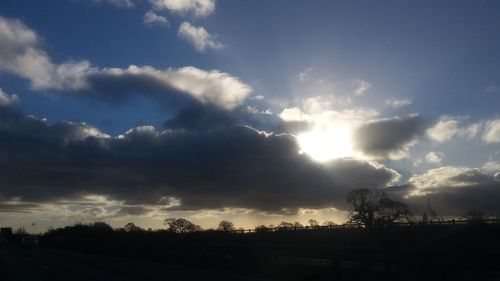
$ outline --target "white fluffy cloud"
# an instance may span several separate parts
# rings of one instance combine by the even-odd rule
[[[476,124],[471,124],[467,126],[460,129],[458,133],[459,137],[463,137],[469,140],[477,136],[478,135],[482,125],[481,123],[474,123]]]
[[[440,143],[448,141],[454,137],[454,136],[458,136],[469,140],[477,136],[479,132],[481,127],[481,123],[476,123],[472,124],[462,125],[464,119],[459,117],[454,117],[443,116],[439,120],[435,125],[427,130],[427,136],[432,140]]]
[[[173,90],[185,93],[203,103],[209,103],[227,109],[231,109],[240,104],[252,92],[252,88],[229,74],[216,70],[206,71],[190,66],[176,69],[170,68],[163,70],[159,70],[149,66],[140,67],[132,65],[127,68],[98,68],[93,66],[87,61],[70,61],[59,64],[53,63],[50,58],[39,46],[39,41],[36,33],[19,21],[0,17],[0,68],[6,71],[29,80],[33,89],[38,90],[79,91],[100,91],[97,80],[109,88],[111,84],[122,84],[122,88],[136,87],[131,90],[140,94],[152,87],[156,87],[165,95]],[[162,99],[161,94],[154,97]]]
[[[494,119],[496,120],[491,120],[486,123],[485,130],[482,136],[482,139],[487,143],[500,143],[500,119]]]
[[[440,120],[432,127],[427,130],[427,135],[433,140],[439,142],[444,142],[451,139],[458,131],[458,129],[459,121],[455,119],[445,117]]]
[[[464,167],[448,166],[438,168],[429,170],[422,174],[413,175],[408,181],[416,188],[410,194],[410,196],[420,196],[436,192],[442,191],[443,188],[457,188],[467,186],[474,182],[473,180],[475,175],[480,176],[482,175],[478,169]]]
[[[488,173],[492,173],[494,174],[500,172],[500,161],[491,161],[484,164],[481,169],[486,172]]]
[[[50,75],[47,70],[51,69],[52,65],[46,54],[36,48],[38,41],[37,34],[25,26],[21,21],[0,17],[0,67],[7,71],[15,73],[25,78],[32,80],[35,86],[44,85],[50,80]]]
[[[442,159],[443,155],[442,153],[438,152],[429,152],[425,157],[426,162],[430,164],[441,164]]]
[[[85,86],[82,78],[89,73],[94,71],[86,60],[77,62],[69,61],[59,65],[52,63],[50,58],[39,46],[39,40],[37,34],[21,22],[22,21],[0,17],[0,68],[6,71],[30,80],[32,88],[37,90],[56,89],[56,90],[81,88]]]
[[[144,15],[144,23],[148,25],[159,25],[168,26],[169,24],[168,20],[163,16],[161,16],[157,14],[153,11],[149,10]]]
[[[224,47],[223,44],[216,40],[215,36],[209,33],[204,27],[200,26],[198,27],[193,25],[188,22],[183,22],[180,26],[178,32],[178,36],[186,40],[190,43],[195,47],[198,52],[203,52],[207,49],[220,49]]]
[[[289,108],[285,108],[279,115],[280,118],[285,121],[290,122],[294,122],[307,121],[310,119],[310,115],[306,113],[302,112],[302,110],[298,107],[293,107]]]
[[[158,10],[165,9],[178,13],[184,14],[187,13],[191,13],[195,16],[199,17],[203,17],[209,15],[214,12],[215,8],[215,0],[150,0],[154,8]]]

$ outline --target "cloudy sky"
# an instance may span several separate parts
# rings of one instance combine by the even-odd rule
[[[476,208],[492,216],[500,214],[500,66],[500,4],[496,1],[375,1],[316,1],[144,0],[58,0],[50,1],[2,0],[0,6],[0,225],[25,226],[28,230],[41,231],[48,227],[101,220],[118,227],[131,220],[143,227],[159,228],[166,217],[185,217],[205,227],[213,227],[222,219],[229,219],[242,228],[294,219],[304,223],[310,218],[344,222],[347,191],[357,188],[382,189],[407,204],[419,215],[430,202],[440,216],[457,216]]]

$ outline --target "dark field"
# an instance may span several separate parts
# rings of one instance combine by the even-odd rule
[[[59,229],[39,237],[40,245],[38,250],[20,250],[11,245],[2,248],[2,266],[5,273],[6,260],[12,262],[20,255],[39,255],[30,261],[52,268],[58,278],[62,276],[75,280],[109,280],[106,276],[119,276],[119,280],[247,280],[240,276],[268,280],[500,280],[500,224],[493,223],[415,225],[395,226],[370,229],[354,228],[315,229],[249,233],[226,233],[218,231],[206,231],[184,234],[175,234],[164,231],[144,231],[130,232],[99,229],[82,225]],[[26,272],[22,266],[18,264],[19,271]],[[105,279],[94,279],[99,275]]]

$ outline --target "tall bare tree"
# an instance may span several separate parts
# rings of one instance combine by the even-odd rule
[[[409,220],[412,216],[411,212],[404,203],[398,202],[390,199],[386,193],[382,191],[373,192],[368,189],[356,189],[348,193],[347,202],[353,205],[353,209],[349,211],[349,222],[352,223],[362,224],[365,228],[371,228],[377,226],[382,226],[391,224],[396,221],[403,219]]]

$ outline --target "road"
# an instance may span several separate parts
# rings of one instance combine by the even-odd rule
[[[120,258],[50,249],[36,249],[26,250],[13,245],[0,245],[0,280],[30,281],[49,280],[86,280],[91,281],[108,280],[169,280],[173,281],[196,280],[241,281],[256,281],[257,279],[229,274],[194,269],[185,267],[125,258]]]

